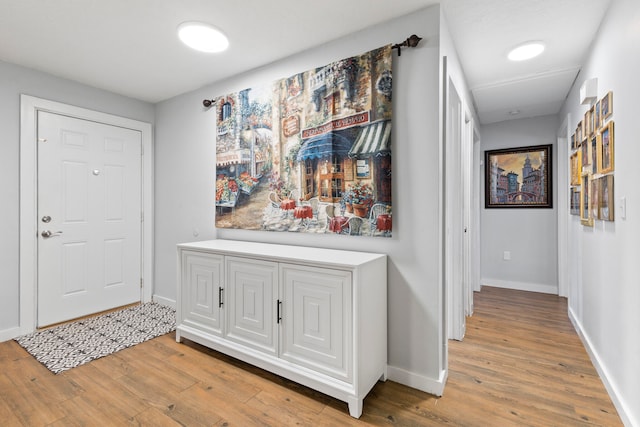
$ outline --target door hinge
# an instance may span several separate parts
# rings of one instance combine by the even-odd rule
[[[143,278],[140,278],[140,288],[143,288]]]

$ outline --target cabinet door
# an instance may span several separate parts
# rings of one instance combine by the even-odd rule
[[[352,295],[352,278],[350,272],[287,264],[280,264],[280,278],[282,286],[282,330],[281,358],[342,380],[352,382]]]
[[[272,355],[277,355],[277,321],[275,312],[277,296],[277,263],[236,257],[226,257],[227,281],[227,335],[227,339],[234,341]]]
[[[223,255],[205,254],[197,252],[185,251],[182,254],[182,308],[182,316],[181,323],[216,335],[222,335],[223,324],[221,315],[222,311],[219,297],[221,293],[223,273]]]

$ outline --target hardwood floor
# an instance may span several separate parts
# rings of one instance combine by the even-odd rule
[[[621,426],[616,411],[567,317],[566,300],[555,296],[491,288],[485,288],[475,295],[475,313],[467,322],[467,334],[463,342],[449,342],[449,377],[443,397],[438,398],[393,382],[379,383],[365,400],[363,416],[358,420],[349,417],[346,404],[193,343],[177,344],[173,333],[166,335],[57,375],[52,374],[12,340],[0,344],[0,426],[115,426],[128,425],[163,426],[338,426],[361,425],[434,426]]]

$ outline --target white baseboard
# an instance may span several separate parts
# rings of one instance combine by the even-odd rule
[[[525,282],[509,281],[494,279],[481,279],[481,286],[486,286],[519,290],[542,293],[558,295],[558,289],[557,285],[553,285],[532,283]]]
[[[599,357],[588,336],[585,332],[580,321],[578,319],[573,310],[569,307],[568,311],[570,319],[588,354],[606,389],[622,421],[625,426],[640,426],[640,420],[633,420],[629,405],[625,403],[615,385],[610,381],[607,369]]]
[[[0,330],[0,342],[2,342],[10,340],[22,335],[21,328],[17,327],[13,327],[15,328],[4,329],[6,330]]]
[[[153,295],[153,296],[152,300],[157,303],[166,306],[176,309],[177,304],[175,300],[170,299],[156,295]]]
[[[448,370],[441,371],[440,378],[436,380],[432,378],[413,373],[397,367],[388,366],[387,371],[387,378],[392,381],[438,396],[442,396],[448,374]]]

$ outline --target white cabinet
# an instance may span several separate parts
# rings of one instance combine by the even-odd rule
[[[363,399],[379,379],[386,380],[387,331],[386,256],[379,254],[234,241],[215,240],[178,245],[178,300],[176,340],[189,339],[325,393],[348,403],[350,414],[356,418],[361,415]]]

